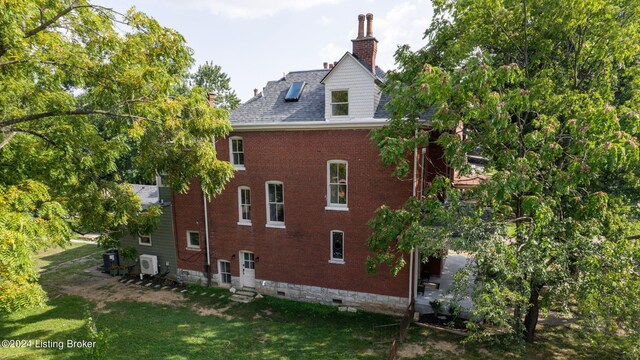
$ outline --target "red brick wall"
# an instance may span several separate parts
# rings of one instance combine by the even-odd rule
[[[376,62],[377,46],[377,40],[372,37],[370,38],[356,39],[352,40],[353,45],[353,49],[352,53],[357,57],[365,62],[374,73],[375,71]]]
[[[253,251],[259,260],[255,265],[255,277],[259,279],[404,297],[408,296],[408,269],[404,269],[394,278],[386,267],[380,267],[376,276],[366,272],[366,258],[370,253],[366,242],[369,234],[367,223],[374,215],[375,209],[384,204],[397,208],[411,195],[411,180],[399,180],[391,175],[391,168],[381,166],[377,147],[369,138],[369,130],[335,130],[329,131],[243,132],[233,134],[244,138],[245,170],[236,172],[235,177],[227,186],[225,191],[210,203],[209,210],[213,271],[217,273],[217,259],[231,261],[232,276],[239,276],[239,250]],[[186,250],[186,229],[202,224],[201,193],[194,184],[189,194],[174,196],[177,221],[179,267],[202,271],[201,258],[195,258],[194,262],[185,261],[192,252]],[[348,160],[348,212],[326,210],[327,160]],[[284,185],[285,219],[286,229],[266,228],[266,207],[265,182],[270,180],[282,181]],[[251,207],[252,226],[238,226],[238,186],[251,187]],[[330,230],[344,230],[344,250],[345,264],[330,264]],[[216,142],[219,159],[229,159],[228,138]]]
[[[203,194],[198,180],[194,180],[191,184],[189,192],[184,194],[173,193],[172,198],[174,213],[174,225],[176,242],[177,258],[177,267],[180,269],[188,269],[202,272],[206,272],[206,251],[204,217]],[[200,234],[200,250],[187,249],[187,231],[198,231]],[[214,266],[212,261],[212,267]]]

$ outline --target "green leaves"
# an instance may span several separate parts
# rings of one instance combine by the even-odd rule
[[[189,69],[193,63],[192,52],[182,35],[132,8],[125,15],[87,1],[45,0],[27,1],[17,0],[3,3],[0,15],[0,145],[0,196],[13,206],[0,209],[6,221],[4,228],[13,245],[6,247],[3,254],[6,273],[20,273],[19,267],[26,263],[29,252],[42,247],[65,243],[73,230],[79,232],[102,232],[105,238],[115,239],[127,225],[141,231],[150,228],[157,211],[152,209],[142,212],[138,199],[123,182],[132,179],[149,183],[159,173],[168,174],[168,182],[176,191],[186,191],[194,178],[201,178],[200,185],[208,196],[218,194],[233,174],[231,166],[217,158],[213,139],[225,137],[231,129],[226,111],[210,107],[204,90],[198,87],[177,91],[187,78]],[[9,286],[18,295],[20,286],[34,294],[37,285],[33,273],[21,280],[0,276],[0,286]],[[6,302],[25,303],[17,298]],[[39,224],[38,230],[31,226],[31,222]],[[21,207],[30,208],[28,215]],[[30,298],[36,302],[42,296]],[[4,309],[15,309],[14,304]]]
[[[636,340],[640,334],[628,308],[638,308],[633,302],[640,289],[628,274],[638,274],[638,263],[631,262],[638,250],[625,239],[630,232],[629,225],[638,221],[640,153],[638,149],[638,130],[640,62],[640,6],[634,2],[600,1],[548,1],[526,2],[475,0],[443,0],[434,2],[435,18],[427,32],[428,46],[414,53],[401,46],[396,55],[399,71],[390,75],[387,90],[392,98],[387,106],[392,118],[388,126],[375,134],[384,163],[396,163],[399,175],[410,176],[409,151],[429,143],[438,145],[455,175],[445,174],[452,182],[434,182],[422,197],[412,200],[396,212],[380,211],[372,224],[372,250],[389,255],[415,247],[427,253],[440,246],[473,254],[474,265],[467,270],[476,280],[472,288],[477,317],[511,329],[515,337],[533,341],[538,311],[553,306],[568,308],[569,301],[587,309],[591,329],[621,329]],[[456,189],[456,176],[473,175],[480,172],[483,181],[475,189]],[[469,165],[468,153],[483,157],[487,165],[475,170]],[[414,120],[432,114],[429,125]],[[607,301],[614,307],[606,310]]]

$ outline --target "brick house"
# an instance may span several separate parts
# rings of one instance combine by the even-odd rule
[[[187,194],[174,194],[172,200],[177,262],[177,278],[183,281],[199,281],[223,287],[249,288],[267,294],[328,304],[341,304],[379,311],[398,311],[405,308],[411,293],[415,291],[419,270],[416,262],[412,272],[407,265],[395,278],[386,267],[379,268],[376,275],[367,274],[366,259],[371,254],[366,241],[370,233],[367,223],[382,204],[398,208],[410,197],[419,183],[434,176],[437,171],[447,171],[438,148],[433,147],[423,153],[431,158],[418,181],[401,180],[391,175],[392,169],[381,164],[378,147],[370,140],[370,131],[385,124],[388,116],[383,107],[387,100],[381,90],[385,73],[375,63],[378,41],[373,35],[373,16],[368,14],[365,34],[365,15],[358,16],[358,36],[353,41],[353,51],[345,53],[335,65],[318,70],[290,72],[280,79],[268,82],[265,88],[231,114],[230,120],[234,130],[227,139],[217,139],[216,148],[221,159],[228,158],[236,169],[235,177],[218,197],[206,202],[196,180]]]

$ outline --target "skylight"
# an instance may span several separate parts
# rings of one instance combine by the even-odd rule
[[[305,85],[305,81],[298,81],[292,83],[285,97],[285,102],[291,102],[298,101]]]

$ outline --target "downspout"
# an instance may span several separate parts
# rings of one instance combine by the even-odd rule
[[[424,195],[424,191],[425,173],[425,160],[427,152],[427,148],[422,148],[421,151],[421,178],[420,191],[421,199]]]
[[[203,195],[204,215],[205,219],[204,223],[205,227],[206,254],[207,265],[206,266],[207,278],[208,286],[211,286],[211,265],[210,248],[209,229],[208,222],[208,218],[207,201],[206,196],[203,191]]]
[[[409,305],[413,301],[415,292],[414,291],[414,256],[415,250],[413,246],[410,253],[409,285]],[[417,157],[418,153],[417,148],[417,142],[414,146],[413,163],[413,168],[412,191],[412,196],[416,198],[417,176]],[[417,139],[417,128],[414,134],[414,139]]]

